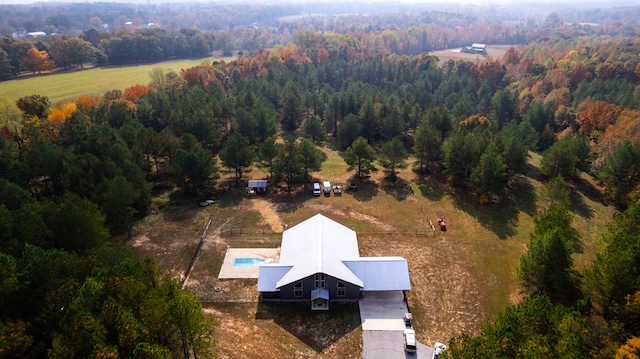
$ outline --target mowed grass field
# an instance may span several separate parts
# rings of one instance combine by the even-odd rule
[[[517,177],[510,185],[510,192],[498,203],[482,205],[466,192],[448,186],[439,178],[421,177],[409,169],[400,171],[398,182],[390,183],[382,172],[376,172],[354,192],[346,192],[340,196],[312,197],[310,184],[295,186],[287,193],[285,184],[277,184],[268,195],[246,198],[244,185],[233,186],[231,174],[224,173],[210,196],[222,201],[216,206],[197,208],[198,198],[189,199],[172,190],[156,196],[157,211],[136,225],[134,238],[127,242],[140,252],[157,259],[159,263],[178,277],[186,265],[207,221],[212,220],[210,231],[184,288],[197,295],[203,302],[207,313],[213,314],[220,323],[215,334],[219,358],[278,358],[296,356],[314,358],[361,358],[362,342],[356,314],[346,307],[343,313],[329,311],[329,316],[319,316],[304,307],[300,311],[288,306],[266,306],[258,301],[255,279],[217,279],[226,248],[232,247],[278,247],[284,225],[292,226],[319,212],[357,231],[361,256],[402,256],[408,259],[412,288],[407,294],[408,304],[414,315],[418,340],[429,345],[466,333],[477,333],[485,321],[493,319],[507,306],[521,301],[515,276],[515,268],[526,249],[535,214],[545,207],[541,182],[537,173],[541,156],[532,153],[526,173]],[[581,270],[592,261],[599,250],[598,241],[615,211],[600,196],[599,189],[587,175],[582,175],[572,186],[573,227],[580,233],[580,251],[574,255],[576,267]],[[348,171],[340,152],[328,146],[321,148],[325,158],[321,171],[311,174],[315,180],[329,180],[334,184],[347,184],[355,171]],[[422,232],[441,215],[447,219],[448,231]],[[244,178],[264,178],[264,170],[256,168]],[[350,319],[343,321],[331,319],[331,314]],[[231,183],[230,191],[223,190]]]
[[[482,62],[487,58],[498,59],[502,57],[510,47],[514,46],[516,45],[494,45],[488,44],[486,48],[487,50],[487,57],[483,56],[474,54],[459,52],[460,48],[455,48],[436,51],[430,52],[431,55],[437,56],[441,65],[449,60],[464,60],[476,62]]]
[[[137,84],[146,85],[150,83],[150,71],[155,68],[170,69],[178,72],[182,69],[190,68],[203,63],[211,64],[215,60],[228,60],[234,58],[210,58],[169,61],[149,64],[143,64],[127,66],[115,66],[95,67],[64,72],[57,72],[49,74],[31,75],[12,80],[0,82],[0,94],[10,97],[14,101],[22,97],[36,94],[48,97],[53,105],[63,102],[73,102],[79,95],[103,96],[106,91],[117,89],[123,91],[127,88]]]

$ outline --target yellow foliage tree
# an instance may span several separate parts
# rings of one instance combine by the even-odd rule
[[[63,124],[68,117],[78,109],[75,103],[69,103],[60,108],[52,108],[48,116],[48,121],[52,123],[56,123]]]
[[[640,338],[636,337],[632,337],[623,345],[618,349],[614,358],[617,359],[640,359]]]

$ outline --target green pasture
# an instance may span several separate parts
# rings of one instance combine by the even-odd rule
[[[149,72],[156,68],[170,69],[178,72],[182,69],[194,67],[204,62],[210,64],[215,58],[205,58],[203,59],[196,59],[169,61],[157,63],[126,66],[116,66],[94,67],[88,69],[29,76],[7,81],[0,82],[0,94],[7,96],[14,100],[27,96],[35,94],[47,96],[52,104],[73,101],[80,95],[101,96],[107,91],[117,89],[122,90],[137,84],[147,85],[150,81]]]

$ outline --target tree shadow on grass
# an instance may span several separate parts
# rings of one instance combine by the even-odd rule
[[[295,303],[287,302],[261,302],[257,305],[256,320],[272,320],[278,325],[319,353],[323,351],[337,341],[361,325],[358,303],[330,303],[330,311],[311,311],[310,302]]]
[[[446,192],[444,186],[440,183],[436,181],[431,181],[424,179],[420,179],[417,183],[418,189],[423,197],[427,198],[431,201],[437,201],[441,200],[444,196]]]
[[[370,181],[365,179],[358,182],[354,181],[352,182],[357,184],[357,189],[345,190],[344,193],[353,196],[357,200],[361,202],[365,202],[370,201],[376,196],[379,190],[380,186],[378,183]]]
[[[195,211],[203,210],[199,205],[199,203],[206,198],[200,196],[196,196],[191,194],[187,194],[181,190],[176,190],[171,192],[168,196],[169,199],[167,203],[163,205],[161,211],[166,219],[169,221],[174,221],[179,222],[186,221],[192,218]]]
[[[456,207],[472,216],[479,222],[481,226],[491,231],[503,240],[516,235],[519,222],[519,213],[524,212],[531,216],[536,215],[535,190],[526,177],[516,177],[510,184],[507,192],[501,197],[499,202],[491,202],[484,205],[480,204],[475,194],[465,190],[458,189],[451,192]]]
[[[220,200],[219,206],[224,207],[230,207],[238,205],[247,195],[247,191],[246,184],[242,183],[242,182],[237,184],[234,182],[230,182],[220,190],[217,194],[217,196]]]
[[[524,212],[530,216],[535,216],[538,209],[536,203],[536,190],[527,176],[516,175],[509,184],[508,188],[508,192],[505,197],[509,199],[512,205],[515,210]]]
[[[400,201],[405,200],[410,196],[413,195],[413,190],[410,184],[411,183],[399,177],[396,181],[392,181],[388,178],[386,178],[382,181],[381,186],[382,190],[387,194],[394,197],[395,199]]]
[[[585,202],[583,196],[581,192],[574,188],[570,190],[571,210],[576,214],[586,219],[590,219],[594,217],[593,216],[595,211]]]
[[[571,181],[574,185],[574,188],[579,191],[583,195],[593,201],[601,204],[606,206],[608,203],[606,199],[600,189],[595,186],[590,182],[584,179],[580,178],[575,178]]]

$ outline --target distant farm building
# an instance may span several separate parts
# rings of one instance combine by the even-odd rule
[[[318,214],[283,232],[279,263],[267,263],[259,266],[258,289],[264,301],[309,301],[313,310],[329,310],[329,301],[358,301],[362,292],[371,291],[403,291],[411,289],[407,260],[402,257],[360,257],[355,231],[320,214]]]
[[[487,54],[486,49],[486,44],[476,43],[474,43],[470,46],[466,46],[461,49],[461,52],[466,53],[470,53],[482,55],[486,55]]]
[[[27,32],[23,30],[19,31],[17,31],[12,33],[12,37],[15,38],[35,38],[42,37],[47,35],[47,33],[40,31],[31,32]]]
[[[35,31],[37,32],[27,32],[26,37],[31,38],[42,37],[48,35],[44,32],[40,31]]]

